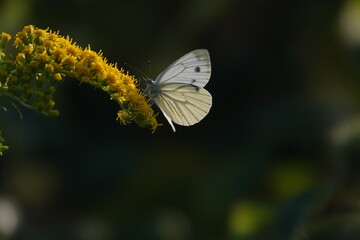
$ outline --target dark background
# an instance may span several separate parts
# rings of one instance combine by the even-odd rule
[[[211,0],[161,1],[127,0],[118,1],[102,0],[51,1],[39,0],[1,0],[0,5],[0,30],[14,35],[29,23],[44,29],[48,27],[64,36],[69,35],[79,46],[86,47],[89,43],[94,51],[102,50],[106,58],[140,77],[138,73],[122,64],[126,61],[154,78],[170,63],[193,49],[204,48],[209,50],[212,63],[212,76],[206,88],[213,95],[213,106],[207,117],[192,127],[177,126],[177,133],[173,132],[160,113],[158,121],[165,124],[154,133],[135,125],[122,126],[115,120],[118,106],[107,94],[69,78],[58,84],[55,100],[61,116],[51,118],[21,107],[23,118],[4,99],[0,102],[8,111],[0,110],[0,128],[10,148],[0,159],[0,239],[51,239],[108,240],[117,239],[192,240],[198,239],[223,240],[243,239],[247,240],[316,239],[360,239],[360,184],[359,180],[360,94],[360,1],[318,0]]]

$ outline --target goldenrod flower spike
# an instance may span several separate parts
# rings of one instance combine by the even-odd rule
[[[13,44],[17,51],[16,55],[12,57],[7,56],[3,51],[7,44],[11,39],[11,35],[4,33],[1,34],[0,43],[0,97],[7,97],[25,106],[36,110],[48,116],[55,116],[60,113],[54,109],[55,103],[52,99],[55,92],[55,85],[66,77],[74,78],[83,83],[86,83],[96,87],[108,93],[111,99],[117,101],[121,108],[117,115],[117,119],[123,124],[127,124],[133,121],[137,123],[140,127],[146,127],[150,128],[154,131],[158,126],[154,112],[149,104],[149,101],[137,87],[137,80],[132,76],[125,73],[123,69],[119,69],[113,64],[109,64],[103,56],[102,52],[97,53],[91,50],[89,46],[84,49],[78,46],[68,37],[63,37],[49,29],[43,30],[30,25],[27,26],[14,37]]]
[[[16,65],[27,69],[29,65],[37,67],[35,69],[30,67],[31,71],[28,72],[38,77],[45,74],[46,78],[38,81],[40,85],[44,81],[49,80],[50,84],[58,82],[62,80],[64,76],[75,78],[84,83],[87,83],[109,93],[112,99],[117,101],[122,109],[118,114],[123,116],[127,114],[127,118],[119,117],[117,118],[124,124],[134,121],[141,127],[149,127],[155,130],[158,125],[153,111],[144,95],[137,87],[137,82],[135,78],[125,73],[123,69],[118,69],[115,65],[107,63],[101,52],[97,53],[91,50],[89,45],[85,50],[78,46],[68,37],[63,37],[52,31],[38,29],[31,25],[26,27],[16,35],[14,44],[19,53],[16,59]]]

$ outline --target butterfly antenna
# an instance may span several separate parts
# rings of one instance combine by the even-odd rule
[[[148,60],[149,70],[150,75],[152,75],[151,62],[152,61]]]
[[[130,67],[131,68],[144,76],[145,76],[145,78],[143,76],[143,79],[146,79],[145,80],[149,78],[144,72],[135,67],[131,65],[126,62],[124,62],[124,65],[126,65]]]

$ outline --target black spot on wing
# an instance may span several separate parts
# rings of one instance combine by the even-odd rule
[[[191,85],[195,87],[197,92],[198,91],[199,91],[200,88],[197,86],[193,84],[197,81],[194,79],[192,79]]]
[[[196,67],[195,68],[195,72],[200,72],[200,70],[201,70],[199,66],[198,66]]]

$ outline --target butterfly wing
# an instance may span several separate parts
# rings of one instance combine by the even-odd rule
[[[210,58],[208,50],[204,49],[198,49],[188,53],[173,63],[169,66],[162,72],[158,76],[155,81],[155,84],[168,83],[184,83],[193,85],[201,88],[205,86],[208,82],[211,74],[211,65]]]
[[[159,107],[170,124],[175,133],[175,128],[172,122],[184,126],[189,126],[197,123],[203,119],[208,113],[211,107],[212,103],[212,97],[210,93],[206,90],[202,88],[188,84],[178,83],[170,83],[166,84],[162,84],[159,86],[160,90],[160,94],[153,100]]]

